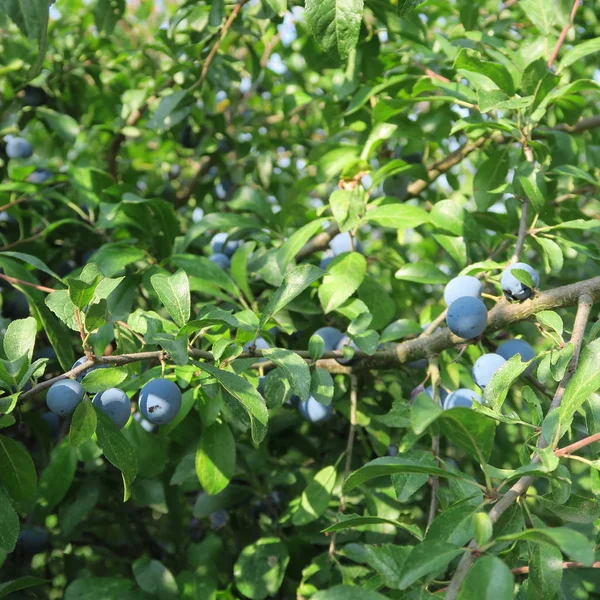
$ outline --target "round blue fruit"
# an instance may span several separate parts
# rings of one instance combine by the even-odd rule
[[[59,436],[61,423],[60,418],[58,415],[52,412],[45,412],[42,416],[42,418],[45,422],[47,424],[50,435],[52,438],[56,438]]]
[[[355,342],[346,335],[344,335],[340,340],[336,346],[336,350],[342,351],[347,346],[352,347],[355,351],[359,350],[359,349]],[[354,357],[346,359],[347,358],[336,358],[337,362],[342,365],[349,365],[356,361]]]
[[[49,534],[47,530],[38,526],[33,527],[21,530],[19,535],[17,544],[22,551],[28,554],[37,554],[43,552],[48,547],[49,539]]]
[[[483,287],[481,282],[476,277],[470,276],[458,276],[450,281],[446,286],[444,292],[444,297],[445,303],[449,306],[456,300],[462,297],[466,297],[481,298],[481,295]]]
[[[438,393],[439,391],[440,403],[443,405],[448,395],[448,391],[443,388],[439,388]],[[427,393],[433,400],[433,387],[431,386],[427,386],[429,387],[425,388],[425,393]]]
[[[490,382],[495,373],[505,364],[506,360],[498,354],[492,353],[487,353],[478,358],[473,367],[472,371],[472,375],[475,382],[480,388],[485,389]]]
[[[222,232],[215,234],[211,240],[210,245],[214,254],[220,253],[224,254],[229,257],[231,257],[240,245],[240,242],[236,241],[228,241],[228,237],[229,237],[227,233]]]
[[[530,274],[535,287],[539,286],[540,279],[538,274],[530,265],[520,262],[508,267],[503,273],[501,279],[501,287],[506,297],[511,300],[517,300],[522,301],[531,297],[533,292],[532,288],[518,280],[512,272],[515,269],[525,271]]]
[[[97,369],[110,368],[110,365],[106,364],[100,365],[95,365],[87,369],[81,373],[77,377],[77,382],[81,382],[87,374]],[[83,356],[74,363],[71,369],[74,369],[86,363],[88,360],[87,356]]]
[[[502,344],[496,349],[496,353],[507,360],[518,354],[521,356],[522,362],[530,362],[536,355],[535,351],[530,344],[523,340],[513,339]],[[535,363],[533,363],[524,372],[530,375],[535,368]]]
[[[387,455],[391,457],[395,457],[398,456],[399,450],[397,445],[390,445],[389,447],[388,445]]]
[[[341,340],[344,336],[341,331],[336,328],[332,327],[322,327],[314,332],[313,336],[319,336],[323,339],[324,345],[324,351],[334,351]]]
[[[177,415],[181,407],[182,401],[182,395],[178,386],[172,381],[165,379],[156,379],[147,383],[141,390],[139,400],[139,405],[140,411],[143,417],[152,424],[163,425],[172,421]]]
[[[28,141],[23,138],[19,137],[12,137],[8,142],[6,146],[6,152],[9,158],[13,159],[16,158],[28,158],[32,156],[33,152],[32,145]]]
[[[27,181],[34,184],[42,184],[44,183],[53,177],[53,173],[47,169],[43,168],[39,168],[34,171],[28,176]]]
[[[331,239],[329,245],[335,256],[336,255],[353,251],[351,237],[348,232],[338,234]],[[364,253],[364,248],[361,242],[354,238],[354,251],[361,253]]]
[[[93,399],[93,404],[97,406],[105,412],[117,427],[118,429],[122,429],[128,421],[131,413],[131,403],[126,393],[117,388],[111,388],[107,390],[96,394]]]
[[[215,253],[208,258],[222,269],[225,270],[229,269],[231,263],[229,258],[227,255],[220,253]]]
[[[50,411],[62,417],[69,416],[72,414],[83,399],[85,392],[84,388],[79,382],[68,379],[63,379],[53,384],[48,391],[46,397],[46,402]]]
[[[475,392],[469,389],[463,388],[459,388],[447,396],[443,406],[444,410],[448,410],[452,408],[460,407],[471,408],[474,402],[482,403],[481,397]]]
[[[486,327],[487,323],[487,309],[484,303],[480,299],[467,296],[455,300],[449,307],[446,320],[448,326],[452,333],[463,339],[472,339],[477,337],[482,334]]]
[[[327,421],[333,415],[333,407],[330,405],[324,405],[318,402],[314,397],[310,396],[307,401],[301,402],[299,405],[299,410],[302,416],[308,421],[315,424]]]

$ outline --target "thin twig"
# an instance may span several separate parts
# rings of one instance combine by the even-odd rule
[[[519,226],[516,245],[513,254],[510,259],[510,265],[518,262],[521,253],[524,247],[526,238],[528,233],[528,229],[527,225],[528,221],[529,206],[530,204],[529,199],[525,199],[522,204],[522,209]]]
[[[6,280],[8,282],[14,285],[20,285],[30,287],[37,290],[47,293],[51,293],[57,290],[40,285],[32,283],[8,276],[4,274],[0,274],[0,279]]]
[[[600,432],[595,434],[587,437],[579,441],[564,447],[555,451],[555,455],[559,457],[563,457],[570,456],[574,452],[582,448],[592,444],[600,440]]]
[[[573,353],[571,360],[564,376],[557,389],[550,407],[548,413],[559,408],[567,385],[576,370],[580,354],[586,326],[590,314],[593,299],[587,294],[582,294],[578,300],[578,308],[572,335]],[[535,481],[535,477],[527,476],[518,480],[501,498],[492,508],[488,515],[492,523],[496,523],[502,515]],[[478,557],[472,551],[477,549],[477,543],[473,539],[468,547],[468,551],[464,553],[446,593],[446,600],[455,600],[460,590],[461,586],[471,567]],[[541,435],[538,440],[537,449],[543,449],[551,444]],[[537,454],[532,458],[532,463],[539,462],[539,455]]]
[[[23,197],[8,203],[2,206],[0,206],[0,212],[2,212],[20,204],[24,202],[30,198],[26,197]]]
[[[437,359],[429,359],[429,373],[431,380],[433,399],[436,404],[440,405],[440,373]],[[430,508],[427,522],[426,531],[429,529],[437,514],[438,502],[437,496],[439,488],[439,476],[433,475],[432,479]],[[432,438],[432,452],[435,460],[438,460],[440,448],[440,436],[435,434]]]
[[[552,53],[548,62],[548,67],[551,68],[552,67],[563,44],[569,29],[573,26],[576,14],[579,7],[581,3],[581,0],[574,0],[574,1],[570,15],[569,23],[565,24],[553,49]]]
[[[189,88],[190,91],[201,86],[205,80],[212,62],[218,51],[230,28],[243,6],[248,0],[238,0],[231,13],[222,28],[219,37],[211,49],[202,68],[199,79],[193,84]]]
[[[343,482],[347,479],[351,471],[352,456],[355,436],[357,417],[357,411],[358,381],[356,375],[352,374],[350,378],[350,425],[348,435],[347,445],[345,453],[346,455]],[[332,535],[329,548],[329,557],[335,555],[336,535],[336,531]],[[346,507],[346,500],[343,491],[340,496],[340,512],[344,512]]]

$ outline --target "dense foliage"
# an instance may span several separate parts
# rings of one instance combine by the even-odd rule
[[[366,600],[598,598],[600,583],[595,556],[599,537],[600,327],[594,303],[600,299],[599,177],[600,163],[599,73],[600,15],[597,3],[559,0],[429,0],[421,5],[411,0],[59,0],[0,0],[0,336],[0,597],[126,600],[153,598]]]

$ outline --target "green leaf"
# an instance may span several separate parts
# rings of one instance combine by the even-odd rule
[[[289,303],[298,296],[314,282],[323,276],[325,272],[317,267],[306,264],[297,267],[288,272],[285,276],[281,285],[274,293],[271,297],[261,317],[260,324],[260,329],[274,315],[285,307]]]
[[[283,16],[287,9],[287,0],[265,0],[268,6],[270,6],[273,11],[280,16]]]
[[[583,58],[589,55],[600,51],[600,37],[596,37],[576,45],[567,52],[565,54],[559,63],[558,68],[559,71],[579,61]]]
[[[475,532],[474,516],[480,508],[475,505],[467,498],[447,508],[438,514],[427,531],[426,539],[431,540],[445,541],[458,546],[463,546],[474,536]]]
[[[27,317],[29,318],[16,320],[9,323],[4,336],[3,346],[6,356],[9,361],[16,361],[27,355],[29,362],[32,358],[37,332],[37,322],[33,317]]]
[[[90,306],[87,310],[84,316],[84,322],[86,331],[91,332],[95,331],[106,324],[108,308],[106,300],[102,299],[97,303]]]
[[[236,447],[234,438],[228,425],[224,423],[216,422],[202,432],[196,455],[195,463],[197,476],[205,492],[211,495],[216,495],[226,488],[235,473],[236,459]]]
[[[340,232],[345,232],[353,230],[359,223],[364,209],[364,202],[358,187],[351,191],[338,189],[334,190],[329,199],[329,202],[333,216],[339,226]]]
[[[596,519],[600,518],[600,503],[594,499],[572,494],[567,499],[565,502],[559,503],[553,501],[546,497],[540,496],[539,501],[544,508],[553,513],[562,520],[568,522],[586,524],[593,523]]]
[[[546,187],[543,175],[538,168],[530,168],[528,173],[518,175],[518,182],[526,196],[530,201],[533,208],[536,212],[540,212],[544,207],[546,200],[545,196],[546,192]]]
[[[209,364],[192,361],[201,370],[205,371],[214,377],[240,404],[247,413],[250,419],[252,434],[252,438],[256,443],[260,443],[264,438],[267,432],[268,420],[268,413],[264,399],[250,383],[241,377],[230,372],[219,369]]]
[[[385,586],[394,589],[400,589],[404,563],[413,549],[409,546],[402,546],[390,544],[384,544],[380,546],[365,545],[364,548],[368,564],[379,574]]]
[[[449,563],[456,557],[462,553],[463,549],[447,542],[435,540],[427,540],[414,547],[404,563],[398,589],[406,589],[421,578],[431,573],[436,573],[444,570]]]
[[[6,251],[4,252],[0,252],[0,256],[6,256],[17,259],[25,263],[25,264],[33,266],[38,269],[57,280],[61,282],[61,278],[42,261],[35,256],[29,254],[17,252]]]
[[[430,218],[428,213],[422,208],[407,204],[386,204],[367,211],[363,221],[366,222],[373,222],[383,227],[387,227],[395,229],[412,229],[429,222]]]
[[[422,329],[418,322],[407,319],[400,319],[388,325],[381,334],[380,343],[385,343],[398,340],[410,336],[418,335],[422,333]]]
[[[73,144],[80,132],[80,127],[76,120],[72,117],[64,113],[60,113],[46,107],[37,107],[36,112],[46,123],[53,132],[67,144]]]
[[[37,476],[33,461],[31,457],[21,444],[5,436],[0,435],[0,483],[2,483],[12,498],[17,501],[26,501],[32,498],[36,492],[37,484]]]
[[[94,263],[97,264],[103,274],[108,277],[112,277],[120,273],[122,269],[130,264],[143,260],[146,256],[143,250],[132,245],[120,243],[104,244],[98,251],[94,253],[92,258]]]
[[[560,548],[562,552],[569,556],[572,560],[580,562],[589,567],[594,561],[594,552],[593,543],[588,540],[583,534],[573,529],[562,527],[558,528],[534,529],[530,529],[517,533],[498,537],[495,541],[527,541],[544,544],[549,544]]]
[[[83,379],[82,384],[86,392],[91,393],[96,393],[104,391],[111,388],[117,387],[126,380],[128,376],[128,372],[126,367],[109,367],[105,368],[95,369],[87,373]]]
[[[284,272],[288,265],[308,241],[322,228],[323,224],[328,220],[322,217],[321,219],[316,219],[308,223],[293,233],[281,246],[278,250],[276,256],[277,262],[282,272]]]
[[[305,525],[319,518],[326,510],[329,504],[334,485],[337,477],[337,472],[334,466],[327,466],[317,473],[302,494],[300,502],[292,517],[292,521],[295,526],[300,526]]]
[[[480,211],[487,211],[490,207],[495,202],[507,179],[509,165],[506,150],[500,149],[492,153],[489,159],[479,165],[473,181],[473,189],[475,200],[477,207]]]
[[[102,589],[102,596],[103,600],[139,600],[138,590],[135,586],[135,582],[130,578],[116,577],[85,577],[71,582],[65,591],[64,600],[96,600],[98,597],[98,591]]]
[[[574,415],[589,396],[600,388],[600,370],[597,368],[600,363],[600,338],[585,346],[581,354],[577,370],[567,385],[560,408],[560,420],[563,428],[568,426]]]
[[[311,597],[311,600],[386,600],[387,597],[368,589],[347,585],[338,585],[326,590],[317,592],[315,595]]]
[[[479,512],[474,515],[475,535],[475,540],[478,547],[483,547],[492,538],[493,532],[493,524],[488,514],[484,512]]]
[[[97,406],[93,405],[97,418],[97,424],[96,433],[99,445],[108,461],[121,471],[124,485],[124,501],[128,500],[131,494],[131,486],[137,475],[138,471],[137,457],[133,449],[127,440],[104,411]]]
[[[55,447],[51,454],[50,464],[46,468],[40,477],[36,507],[36,513],[40,515],[47,515],[57,506],[68,492],[73,481],[77,464],[77,457],[75,451],[66,439],[61,444]]]
[[[0,584],[0,598],[2,598],[21,590],[39,586],[49,583],[49,581],[41,578],[30,576],[26,576],[18,579],[4,582]]]
[[[408,263],[396,271],[395,278],[400,280],[409,281],[421,284],[444,284],[449,281],[449,277],[433,264],[425,262],[420,262],[416,263]]]
[[[425,474],[405,473],[401,474],[396,474],[391,477],[398,502],[406,502],[422,487],[427,483],[429,476]],[[402,454],[403,458],[407,459],[424,466],[437,467],[434,458],[431,452],[427,452],[420,450],[412,450]]]
[[[563,575],[562,556],[560,549],[555,547],[543,544],[529,544],[530,557],[529,564],[529,582],[527,600],[538,600],[538,598],[557,598],[559,594]]]
[[[413,402],[411,410],[411,425],[414,432],[418,435],[422,434],[442,413],[443,411],[440,405],[432,399],[430,395],[424,392],[420,392],[416,397]]]
[[[592,435],[600,433],[600,396],[593,394],[587,399],[584,406],[585,414],[585,419],[588,435]],[[594,455],[600,455],[600,442],[596,442],[590,445],[590,448]]]
[[[74,315],[76,307],[71,300],[68,290],[59,290],[49,294],[45,299],[45,304],[61,321],[74,331],[78,331],[78,325]]]
[[[322,306],[325,313],[329,313],[340,306],[358,289],[362,282],[366,273],[366,261],[365,257],[357,252],[349,252],[338,256],[330,263],[327,273],[318,291],[319,298]]]
[[[307,17],[312,33],[325,51],[333,54],[343,60],[347,58],[358,42],[363,11],[363,0],[306,0],[305,5]]]
[[[518,378],[522,374],[527,370],[531,362],[522,362],[520,354],[512,357],[501,366],[494,374],[491,381],[485,389],[483,397],[484,405],[489,407],[495,411],[500,411],[504,403],[512,385]]]
[[[140,588],[148,593],[162,598],[176,600],[180,598],[179,590],[174,575],[159,561],[144,557],[135,561],[132,566],[135,579]]]
[[[81,445],[90,438],[96,431],[97,420],[96,413],[90,400],[84,398],[76,408],[72,418],[69,434],[69,440],[72,446],[76,447]]]
[[[205,257],[188,254],[170,256],[170,262],[174,265],[182,269],[192,278],[191,283],[199,292],[205,292],[205,288],[213,286],[219,288],[232,295],[238,296],[239,291],[232,278],[217,265]]]
[[[444,411],[439,417],[438,421],[446,438],[452,441],[453,445],[460,447],[482,464],[488,460],[493,449],[496,425],[492,419],[472,409],[459,407]]]
[[[172,275],[168,275],[161,273],[157,273],[151,277],[152,284],[161,301],[177,325],[182,327],[189,321],[191,312],[191,303],[189,281],[186,272],[181,269]]]
[[[47,26],[48,18],[48,0],[28,0],[24,2],[21,0],[3,0],[0,3],[0,9],[8,15],[16,24],[24,35],[30,39],[39,39]]]
[[[454,63],[454,68],[470,72],[474,72],[483,76],[492,82],[501,90],[510,96],[515,93],[514,82],[510,73],[504,65],[496,62],[489,62],[481,59],[481,54],[475,50],[463,48],[460,51]],[[488,86],[483,89],[490,89]],[[475,87],[481,87],[476,85]]]
[[[563,332],[564,326],[563,321],[559,314],[554,311],[547,310],[539,312],[535,316],[537,321],[546,328],[554,330],[561,337]]]
[[[147,127],[157,134],[161,134],[170,129],[174,123],[172,114],[186,97],[189,91],[185,90],[177,90],[167,95],[163,96],[158,107],[147,124]]]
[[[495,556],[483,556],[477,560],[468,573],[460,589],[458,596],[458,600],[512,600],[514,597],[513,591],[514,583],[514,578],[508,566],[499,558]]]
[[[397,3],[397,11],[400,16],[404,16],[413,10],[417,6],[423,2],[423,0],[399,0]]]
[[[237,285],[243,292],[250,301],[254,301],[254,296],[251,290],[248,280],[248,272],[247,265],[249,257],[251,256],[256,246],[255,242],[247,242],[238,248],[233,255],[231,259],[231,265],[230,272],[232,277]]]
[[[350,475],[344,484],[343,489],[345,495],[362,484],[375,478],[390,475],[409,473],[417,473],[457,479],[463,479],[461,476],[439,468],[421,464],[414,461],[396,457],[381,457],[371,461]]]
[[[543,36],[548,36],[552,33],[560,12],[558,9],[557,4],[554,0],[522,0],[519,4],[521,9],[523,10],[529,19]]]
[[[261,538],[254,544],[244,547],[234,567],[234,576],[238,590],[247,598],[251,600],[263,600],[269,596],[275,597],[282,584],[289,561],[289,553],[284,542],[276,538]]]
[[[72,303],[81,310],[90,303],[93,298],[97,286],[100,281],[100,277],[96,277],[90,283],[77,279],[68,279],[67,281],[69,288],[69,296]]]
[[[305,360],[292,351],[276,348],[263,350],[263,356],[267,358],[273,362],[284,371],[285,375],[289,382],[294,393],[303,401],[307,400],[310,394],[311,376],[309,368]]]
[[[548,265],[552,273],[560,273],[563,267],[564,261],[563,253],[560,246],[552,240],[544,237],[540,236],[536,237],[536,241],[541,247]]]
[[[320,368],[315,368],[312,373],[310,392],[310,395],[321,404],[326,405],[330,405],[333,398],[334,390],[334,382],[331,375],[327,370]]]
[[[9,499],[1,489],[0,491],[0,551],[8,553],[12,552],[15,548],[18,539],[20,527],[19,518]],[[0,597],[2,597],[2,586],[0,583]]]
[[[434,205],[431,211],[430,216],[432,224],[438,227],[446,230],[458,236],[463,236],[465,215],[465,208],[459,203],[452,200],[442,200]]]
[[[324,533],[330,533],[374,525],[388,524],[400,529],[402,529],[410,533],[421,541],[423,537],[422,532],[418,526],[393,520],[388,518],[373,516],[361,516],[353,514],[345,515],[341,514],[337,517],[341,520],[335,524],[330,526],[323,530]]]

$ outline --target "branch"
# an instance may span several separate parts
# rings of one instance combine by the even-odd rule
[[[15,285],[20,285],[30,287],[43,292],[47,293],[51,293],[55,291],[54,289],[43,286],[25,281],[2,274],[0,274],[0,279],[6,280],[8,282]]]
[[[407,189],[408,199],[417,196],[426,189],[439,177],[461,162],[474,151],[480,148],[489,141],[493,141],[499,144],[512,143],[518,140],[511,137],[506,137],[496,132],[489,136],[483,136],[474,141],[468,141],[461,147],[433,165],[428,171],[428,176],[426,180],[417,180],[410,184]],[[600,127],[600,115],[583,119],[574,125],[563,124],[551,129],[541,129],[533,132],[532,139],[545,139],[549,133],[559,131],[573,134],[580,133]],[[339,233],[339,227],[335,224],[329,227],[326,231],[319,234],[309,241],[295,256],[298,261],[315,252],[326,248],[333,237]]]
[[[577,368],[586,326],[591,310],[593,299],[587,292],[582,292],[578,299],[578,308],[571,340],[574,349],[572,357],[564,377],[556,391],[548,413],[559,408],[567,385]],[[496,523],[502,515],[535,481],[535,476],[526,476],[518,480],[511,488],[490,510],[489,516],[492,523]],[[477,543],[472,539],[468,550],[463,555],[446,594],[446,600],[455,600],[460,590],[461,586],[471,567],[477,559],[476,555],[470,551],[477,549]],[[537,448],[542,450],[551,444],[541,435],[538,441]],[[540,456],[536,454],[532,459],[532,463],[539,462]],[[587,443],[593,443],[594,439]]]
[[[582,448],[592,444],[600,440],[600,433],[596,433],[570,445],[555,451],[555,455],[558,457],[565,457],[570,455],[574,452]]]
[[[569,22],[565,24],[555,45],[550,58],[548,62],[548,68],[552,67],[563,44],[569,29],[573,26],[576,14],[580,4],[580,0],[574,0],[570,16]]]
[[[600,562],[595,562],[591,565],[585,565],[581,563],[575,562],[562,562],[562,569],[579,568],[600,568]],[[527,574],[530,570],[530,566],[524,566],[511,569],[511,572],[516,575]]]
[[[356,375],[351,375],[350,402],[350,423],[346,451],[346,457],[343,481],[347,479],[350,474],[353,449],[354,444],[357,419],[357,411],[358,381]],[[330,557],[335,554],[336,532],[334,532],[330,543],[329,552]],[[340,498],[340,512],[344,512],[346,505],[346,501],[345,496],[342,491]]]
[[[381,369],[386,368],[396,368],[400,365],[422,358],[434,356],[446,349],[456,346],[463,346],[469,342],[452,334],[448,329],[444,328],[430,336],[410,340],[397,344],[390,349],[379,351],[371,355],[361,351],[356,351],[357,366],[351,368],[338,364],[335,358],[343,358],[343,351],[326,351],[316,365],[334,373],[351,374],[354,369],[367,368]],[[508,325],[524,320],[539,312],[575,305],[582,295],[592,302],[600,300],[600,276],[588,280],[543,292],[536,297],[519,304],[511,304],[506,301],[499,302],[489,315],[487,332],[506,329]],[[131,354],[95,357],[93,362],[86,363],[88,368],[94,364],[107,364],[120,366],[135,362],[161,359],[169,356],[163,351],[151,351]],[[75,376],[86,369],[79,368],[38,384],[21,396],[22,400],[34,397],[58,380]],[[211,352],[193,349],[189,351],[190,356],[210,361],[214,360]],[[261,349],[239,354],[238,359],[261,358],[263,354]],[[294,350],[296,354],[310,363],[312,359],[309,352],[305,350]],[[256,363],[265,369],[273,365],[270,362]]]
[[[206,78],[210,66],[230,28],[243,6],[248,0],[238,0],[238,1],[222,28],[219,36],[209,53],[204,64],[199,78],[189,89],[190,91],[202,85]]]

